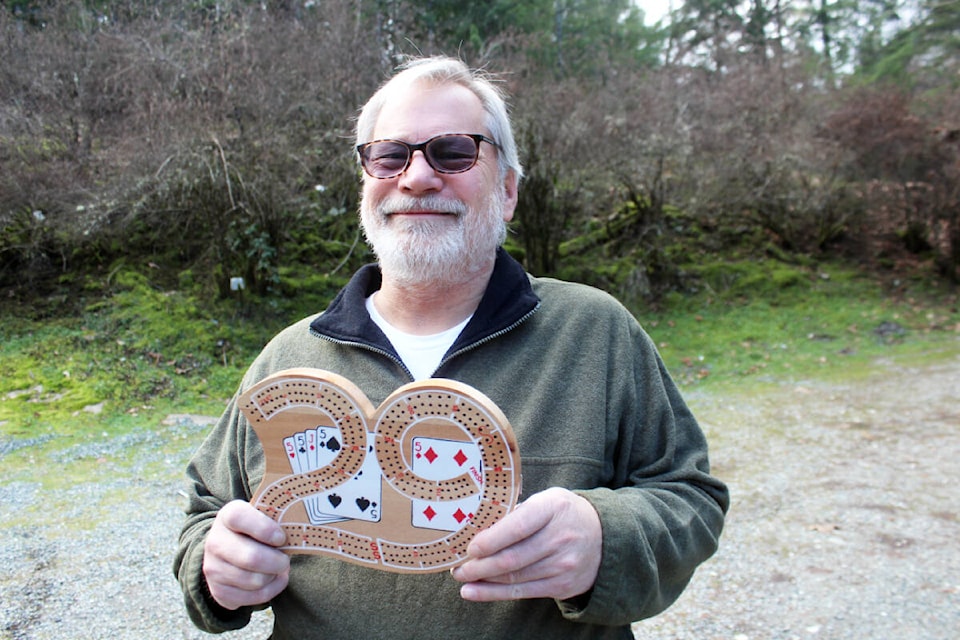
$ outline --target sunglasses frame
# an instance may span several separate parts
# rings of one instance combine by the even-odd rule
[[[499,150],[500,146],[497,142],[482,134],[448,133],[435,136],[421,143],[411,144],[401,140],[391,139],[380,139],[357,145],[356,150],[359,156],[361,165],[365,173],[374,179],[390,179],[401,175],[410,167],[415,151],[421,151],[427,163],[434,171],[444,174],[454,174],[466,172],[473,168],[479,160],[481,142],[486,142]],[[427,147],[432,143],[440,139],[450,137],[462,137],[471,139],[475,144],[475,155],[472,163],[463,169],[451,170],[436,166],[427,152]],[[385,176],[378,176],[371,173],[367,166],[368,159],[365,152],[369,147],[380,143],[392,143],[400,145],[407,149],[407,158],[401,169],[395,173]]]

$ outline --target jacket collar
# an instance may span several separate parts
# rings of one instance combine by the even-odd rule
[[[448,353],[453,353],[508,330],[519,323],[539,307],[540,300],[531,287],[529,278],[522,266],[501,247],[497,251],[494,269],[488,286],[475,313]],[[327,310],[315,319],[310,326],[313,333],[335,341],[365,345],[396,355],[394,350],[385,336],[370,318],[365,306],[366,298],[380,288],[382,279],[378,265],[370,264],[357,271],[348,283],[333,300]]]

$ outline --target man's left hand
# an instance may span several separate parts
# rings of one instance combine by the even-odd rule
[[[565,489],[551,488],[530,497],[499,522],[476,535],[468,548],[469,560],[451,572],[455,580],[465,583],[461,588],[461,597],[473,601],[512,600],[530,598],[546,598],[567,599],[587,592],[594,584],[601,562],[602,532],[598,514],[587,500]]]

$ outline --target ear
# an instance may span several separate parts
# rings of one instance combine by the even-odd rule
[[[516,173],[512,170],[508,170],[503,182],[504,196],[503,218],[506,223],[512,220],[516,206],[518,202],[518,182]]]

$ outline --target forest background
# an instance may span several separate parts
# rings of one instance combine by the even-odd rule
[[[508,95],[527,176],[507,247],[532,273],[586,282],[616,294],[643,322],[711,442],[711,469],[730,486],[733,501],[719,553],[700,570],[683,600],[662,616],[634,626],[638,638],[956,638],[960,633],[956,502],[960,375],[960,4],[955,0],[672,0],[672,10],[654,22],[631,0],[0,0],[0,567],[0,640],[72,638],[205,637],[188,622],[169,566],[182,520],[178,495],[185,465],[259,349],[281,326],[323,309],[357,266],[373,259],[356,224],[360,173],[353,150],[353,120],[361,104],[407,55],[448,53],[497,75]],[[237,638],[268,636],[269,611],[264,617]]]
[[[683,385],[747,376],[870,357],[909,334],[955,341],[960,324],[955,297],[960,265],[960,4],[939,0],[686,0],[652,25],[630,0],[496,0],[472,3],[450,0],[247,1],[243,0],[6,0],[0,11],[0,426],[7,439],[130,427],[131,416],[175,407],[216,412],[253,355],[280,326],[323,308],[358,265],[372,259],[356,223],[359,170],[353,150],[352,121],[365,99],[409,55],[449,54],[496,74],[508,94],[526,173],[508,248],[533,273],[587,282],[616,294],[655,332],[670,367]]]

